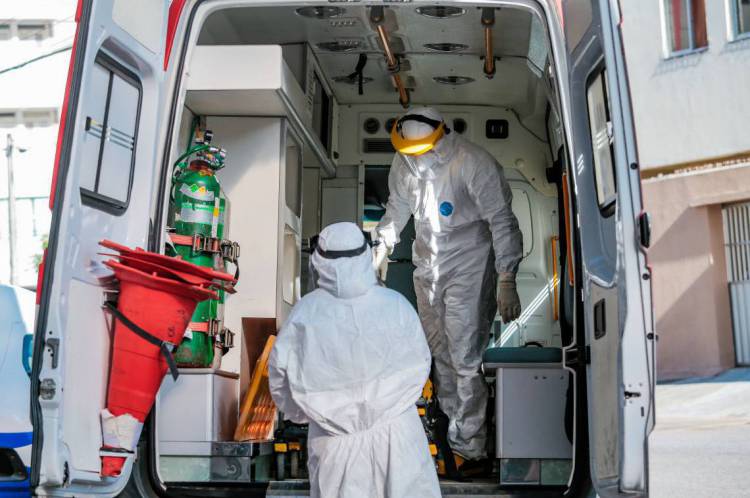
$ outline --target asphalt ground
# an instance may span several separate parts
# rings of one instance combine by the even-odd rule
[[[715,377],[690,379],[657,385],[657,423],[650,439],[650,482],[652,498],[750,498],[750,368],[738,368],[723,373]]]

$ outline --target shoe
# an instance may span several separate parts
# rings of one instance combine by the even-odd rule
[[[468,459],[459,454],[454,451],[454,458],[456,463],[456,467],[460,475],[466,478],[473,477],[488,477],[492,472],[492,468],[493,460],[486,457],[475,459]]]

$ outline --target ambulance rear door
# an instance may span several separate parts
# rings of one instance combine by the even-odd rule
[[[100,239],[110,239],[128,246],[148,247],[159,154],[164,134],[159,125],[165,111],[166,93],[164,58],[169,0],[79,0],[76,15],[77,26],[61,119],[51,197],[52,220],[38,298],[39,310],[37,322],[31,392],[33,426],[32,485],[38,495],[75,496],[114,496],[126,485],[131,467],[130,458],[120,478],[100,479],[101,445],[100,410],[105,407],[110,350],[110,323],[101,306],[113,284],[102,262]]]
[[[569,135],[572,189],[575,194],[573,221],[578,230],[581,266],[578,272],[582,293],[582,316],[577,317],[579,326],[585,327],[585,343],[565,361],[586,363],[590,461],[591,478],[598,495],[603,497],[644,496],[648,493],[648,435],[653,425],[653,392],[654,388],[653,335],[649,271],[646,265],[645,248],[648,244],[648,219],[642,215],[639,172],[629,93],[621,37],[619,7],[616,0],[567,0],[556,3],[561,12],[568,60]]]

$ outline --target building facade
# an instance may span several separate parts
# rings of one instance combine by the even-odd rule
[[[56,145],[60,108],[63,98],[71,47],[75,31],[75,2],[71,0],[0,1],[0,148],[3,152],[0,156],[0,281],[32,288],[36,285],[36,272],[48,231],[50,219],[48,199]],[[16,199],[9,210],[9,197]],[[7,174],[12,163],[12,179]]]
[[[658,344],[658,373],[660,379],[707,375],[750,361],[750,282],[750,245],[750,218],[746,204],[750,199],[750,134],[747,129],[750,106],[750,0],[621,0],[623,37],[631,89],[643,184],[644,206],[652,215],[652,243],[648,259],[653,268],[653,293]]]

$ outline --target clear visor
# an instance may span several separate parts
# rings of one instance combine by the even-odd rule
[[[438,161],[438,156],[432,149],[418,156],[416,156],[405,154],[399,154],[399,155],[405,163],[413,175],[422,179],[429,178],[435,165]]]

